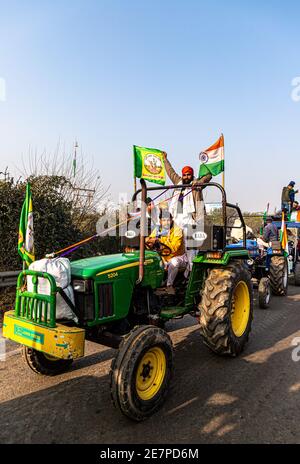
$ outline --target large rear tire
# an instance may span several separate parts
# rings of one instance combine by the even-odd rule
[[[121,344],[116,357],[112,362],[110,376],[110,385],[112,401],[115,406],[122,414],[135,421],[142,421],[157,411],[163,404],[167,396],[173,372],[173,349],[171,340],[167,333],[163,330],[157,327],[151,326],[141,326],[134,329],[126,336]]]
[[[237,356],[243,349],[248,340],[253,317],[253,289],[250,274],[243,264],[239,262],[235,262],[226,267],[211,269],[205,283],[201,301],[199,305],[200,313],[200,331],[203,338],[204,342],[211,350],[220,355]]]
[[[270,271],[270,280],[272,292],[275,295],[279,296],[283,296],[287,294],[288,286],[288,266],[287,259],[283,256],[272,256],[271,260]]]
[[[69,369],[74,359],[59,359],[45,354],[34,349],[24,346],[22,348],[22,356],[26,364],[36,373],[41,375],[52,376],[64,373],[66,371]]]
[[[300,262],[296,262],[294,272],[294,282],[295,286],[300,286]]]

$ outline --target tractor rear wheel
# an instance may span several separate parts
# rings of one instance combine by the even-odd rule
[[[61,359],[45,354],[34,349],[24,346],[22,348],[22,356],[25,362],[34,372],[42,375],[51,376],[57,375],[62,373],[68,370],[72,363],[74,359]]]
[[[141,326],[135,328],[126,336],[121,344],[118,352],[116,358],[112,361],[110,375],[110,387],[112,400],[115,406],[122,414],[135,421],[142,421],[158,410],[165,401],[169,388],[171,379],[173,374],[173,349],[171,340],[167,333],[163,330],[157,327],[151,326]]]
[[[296,262],[294,272],[294,282],[295,286],[300,286],[300,262]]]
[[[274,256],[271,258],[270,273],[270,280],[272,292],[273,294],[278,296],[282,296],[287,294],[288,284],[288,266],[287,259],[283,256]]]
[[[251,328],[253,313],[253,289],[250,275],[243,263],[237,262],[233,262],[229,266],[220,268],[214,268],[209,271],[202,294],[202,299],[199,304],[200,314],[200,331],[205,343],[211,350],[220,355],[237,356],[243,349],[248,339]]]
[[[266,309],[268,308],[270,304],[271,294],[271,288],[270,281],[268,277],[263,277],[260,281],[259,283],[258,290],[259,307],[262,309]]]

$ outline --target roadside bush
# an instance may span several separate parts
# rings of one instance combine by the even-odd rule
[[[101,215],[96,211],[87,210],[74,202],[74,196],[65,194],[68,190],[73,188],[64,176],[46,176],[32,176],[28,179],[31,185],[34,219],[34,238],[36,259],[41,259],[47,254],[61,249],[96,233],[96,223]],[[0,271],[18,270],[22,268],[22,261],[17,251],[18,232],[20,215],[26,189],[26,182],[0,181]],[[96,239],[67,256],[71,260],[98,254],[119,252],[119,241],[112,237],[106,237],[102,239]],[[0,292],[0,305],[10,306],[11,291]]]

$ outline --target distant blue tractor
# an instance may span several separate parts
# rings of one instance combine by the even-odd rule
[[[257,240],[252,240],[246,239],[246,246],[249,253],[249,258],[246,262],[254,283],[258,284],[259,307],[263,309],[268,308],[270,304],[271,294],[276,295],[286,295],[288,287],[288,263],[286,258],[283,253],[280,242],[272,242],[272,246],[267,248],[260,248]],[[232,248],[238,248],[242,246],[242,241],[232,244],[228,246]]]

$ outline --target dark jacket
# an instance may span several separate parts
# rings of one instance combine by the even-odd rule
[[[268,223],[264,228],[263,235],[263,239],[265,242],[276,241],[278,240],[278,230],[274,223]]]
[[[283,203],[287,203],[291,201],[290,196],[290,189],[287,187],[283,187],[282,192],[281,202]]]

